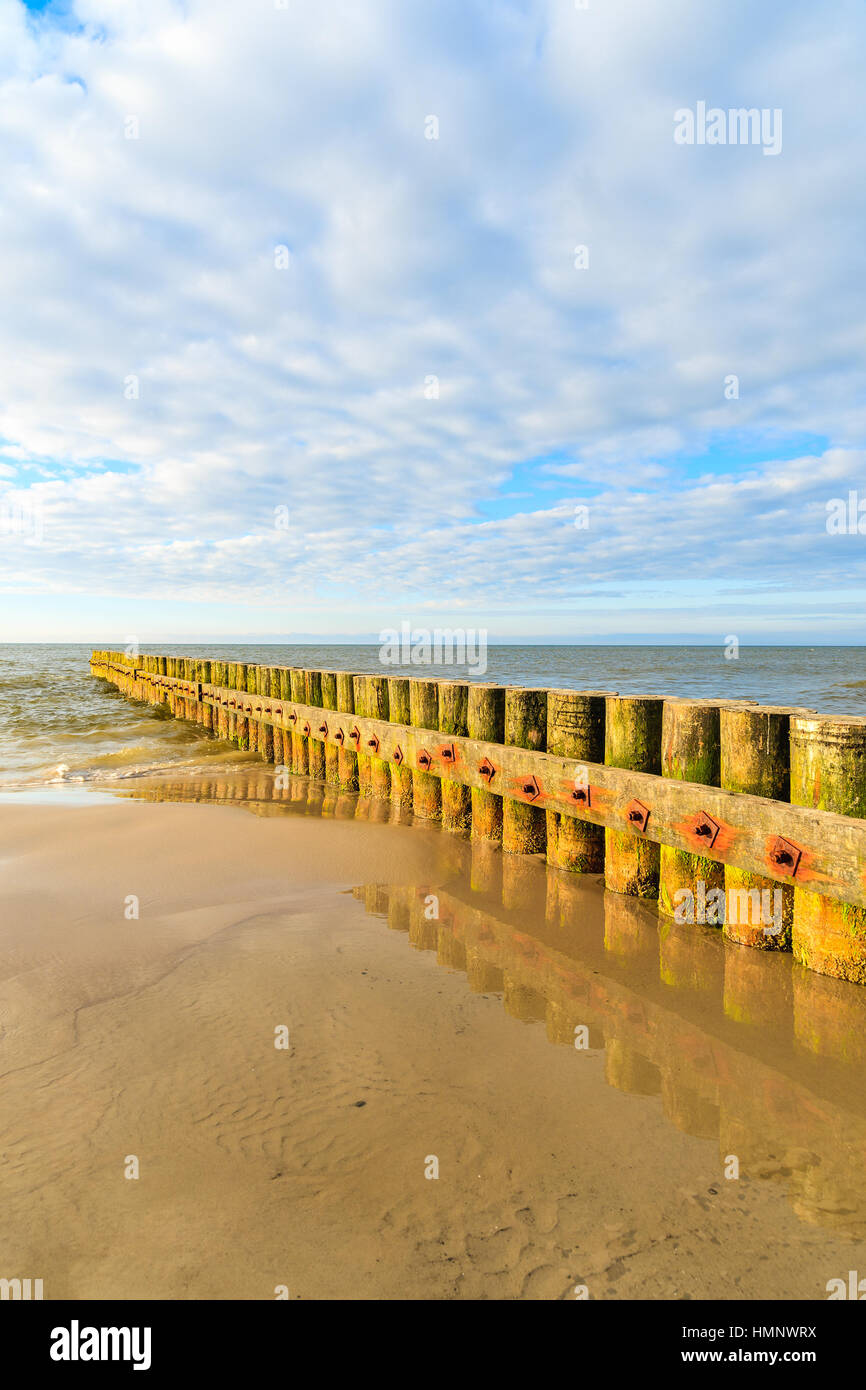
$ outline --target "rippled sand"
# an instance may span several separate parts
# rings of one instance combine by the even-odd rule
[[[282,1284],[293,1298],[572,1298],[578,1284],[593,1298],[826,1298],[826,1281],[866,1267],[866,991],[798,971],[792,961],[725,945],[716,932],[659,925],[654,911],[531,861],[489,853],[427,827],[377,823],[389,810],[295,782],[281,807],[267,801],[267,775],[252,781],[152,786],[152,800],[0,806],[0,1129],[3,1139],[0,1276],[43,1278],[46,1298],[271,1298]],[[244,805],[173,804],[174,797],[217,795]],[[289,1027],[289,1050],[273,1046],[278,1026]],[[727,1155],[740,1162],[740,1179],[725,1179]],[[138,1180],[123,1176],[132,1155],[141,1166]],[[575,1028],[586,1029],[587,1049],[574,1048]]]

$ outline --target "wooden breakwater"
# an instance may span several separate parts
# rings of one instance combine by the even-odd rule
[[[866,719],[823,716],[795,707],[619,695],[615,692],[527,689],[456,680],[301,669],[195,658],[93,651],[90,670],[134,699],[167,706],[170,712],[280,767],[442,823],[450,832],[499,845],[506,854],[543,854],[554,867],[577,873],[603,873],[606,886],[617,893],[657,901],[662,914],[720,928],[729,940],[759,949],[792,950],[797,960],[814,971],[866,984]]]

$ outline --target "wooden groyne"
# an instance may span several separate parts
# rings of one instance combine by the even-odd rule
[[[606,887],[625,896],[656,900],[662,914],[719,928],[730,941],[760,949],[790,950],[805,967],[866,985],[866,719],[821,716],[805,709],[736,702],[621,696],[614,692],[526,689],[458,681],[321,671],[184,657],[93,651],[90,670],[134,699],[167,706],[171,713],[288,771],[441,823],[449,832],[501,847],[506,855],[543,854],[551,865],[575,873],[604,873]]]

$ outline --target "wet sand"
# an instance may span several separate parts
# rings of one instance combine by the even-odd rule
[[[866,991],[810,975],[785,959],[726,945],[711,929],[660,927],[654,911],[531,860],[504,859],[427,826],[375,823],[381,810],[296,782],[280,808],[241,788],[249,804],[177,804],[173,797],[209,795],[208,788],[156,786],[149,801],[94,798],[74,805],[0,804],[0,1245],[3,1277],[42,1277],[47,1298],[272,1298],[282,1284],[294,1299],[567,1299],[582,1284],[591,1299],[825,1299],[827,1280],[866,1270]],[[273,1046],[279,1026],[289,1027],[289,1050]],[[725,1178],[730,1154],[738,1158],[740,1178]],[[575,1028],[586,1028],[587,1049],[574,1048]],[[125,916],[131,894],[139,897],[139,917]],[[141,1176],[124,1177],[134,1155]]]

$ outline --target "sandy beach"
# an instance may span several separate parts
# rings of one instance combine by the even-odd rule
[[[826,1299],[826,1280],[866,1267],[866,1206],[862,1178],[866,1120],[856,1076],[860,992],[829,981],[802,981],[788,960],[760,958],[693,927],[689,938],[660,934],[654,912],[526,860],[516,867],[428,826],[372,823],[344,804],[340,819],[299,783],[291,815],[266,805],[184,804],[92,796],[73,804],[0,804],[0,991],[3,1273],[44,1279],[45,1299],[272,1299],[283,1285],[292,1299],[569,1299],[584,1285],[591,1299]],[[740,1154],[741,1177],[725,1179],[724,1157]],[[573,1027],[586,1023],[590,1046],[576,1050]],[[278,1028],[289,1028],[289,1048],[275,1047]]]

